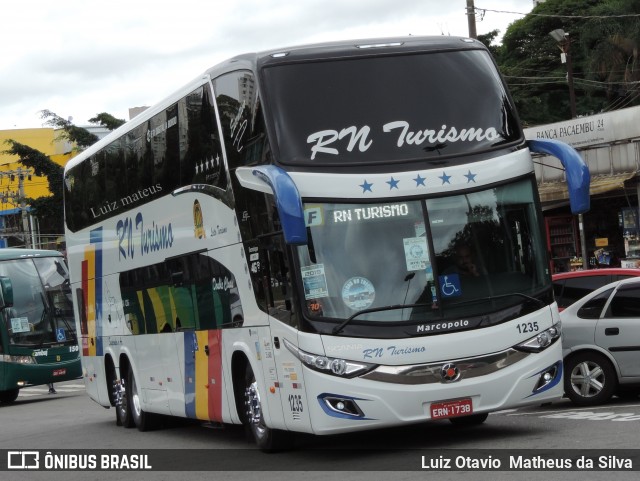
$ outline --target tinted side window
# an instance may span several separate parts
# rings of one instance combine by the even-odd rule
[[[609,283],[609,276],[590,276],[586,277],[581,277],[566,279],[564,289],[562,293],[562,299],[558,301],[559,307],[567,307],[597,289]]]
[[[215,111],[209,88],[204,86],[193,91],[178,103],[180,140],[180,171],[181,185],[185,186],[193,184],[209,184],[224,190],[227,188],[227,182],[226,171],[222,157],[220,142],[215,115]]]
[[[583,305],[578,311],[577,316],[583,319],[598,319],[607,301],[613,290],[613,287],[601,293]]]
[[[612,279],[612,283],[614,281],[627,279],[632,278],[637,276],[629,275],[614,275]]]
[[[214,87],[223,134],[226,152],[230,170],[234,169],[239,166],[265,163],[265,156],[270,152],[266,138],[264,122],[260,100],[257,95],[257,86],[252,71],[235,71],[214,79]]]
[[[203,254],[189,254],[169,259],[165,262],[122,272],[120,278],[125,318],[129,329],[134,334],[157,333],[187,330],[199,330],[241,326],[243,318],[242,308],[234,275],[222,264]]]
[[[614,296],[610,304],[605,317],[610,318],[640,318],[640,287],[619,289]]]

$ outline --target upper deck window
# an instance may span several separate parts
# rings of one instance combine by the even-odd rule
[[[356,58],[277,65],[264,69],[264,82],[269,114],[277,137],[278,161],[285,164],[310,165],[331,165],[368,164],[421,160],[478,153],[521,139],[521,132],[512,103],[488,53],[481,50],[470,50]]]

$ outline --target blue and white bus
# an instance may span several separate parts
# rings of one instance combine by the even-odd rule
[[[555,141],[526,142],[512,100],[486,47],[473,39],[449,37],[412,37],[318,44],[238,56],[216,66],[70,161],[64,173],[66,238],[84,376],[89,396],[103,406],[116,408],[117,423],[146,431],[161,414],[248,426],[260,449],[273,450],[286,446],[294,431],[324,435],[444,419],[463,424],[483,423],[490,412],[558,399],[562,394],[561,326],[553,293],[531,152],[554,153],[565,164],[574,213],[588,210],[589,173],[576,151]],[[463,244],[475,270],[469,276],[453,258]]]

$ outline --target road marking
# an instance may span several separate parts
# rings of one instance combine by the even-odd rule
[[[49,391],[47,384],[40,386],[32,386],[20,389],[19,393],[19,397],[29,397],[40,396],[46,394],[48,395]],[[85,389],[85,386],[82,384],[62,384],[58,385],[54,385],[55,389],[58,394],[65,393],[71,393],[81,391]]]
[[[547,410],[546,411],[524,412],[509,413],[508,416],[543,416],[550,415],[558,413],[577,412],[584,411],[589,411],[601,409],[610,409],[618,407],[622,409],[633,408],[640,408],[640,404],[629,405],[625,404],[620,406],[605,405],[601,406],[594,406],[579,408],[574,408],[551,411]]]

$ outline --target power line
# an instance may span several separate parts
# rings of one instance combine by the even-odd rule
[[[475,10],[483,12],[482,15],[487,12],[508,14],[524,16],[533,16],[557,18],[574,19],[602,19],[625,18],[636,18],[640,17],[640,14],[629,14],[607,15],[563,15],[555,14],[525,13],[509,11],[486,9],[479,7],[475,7]]]

